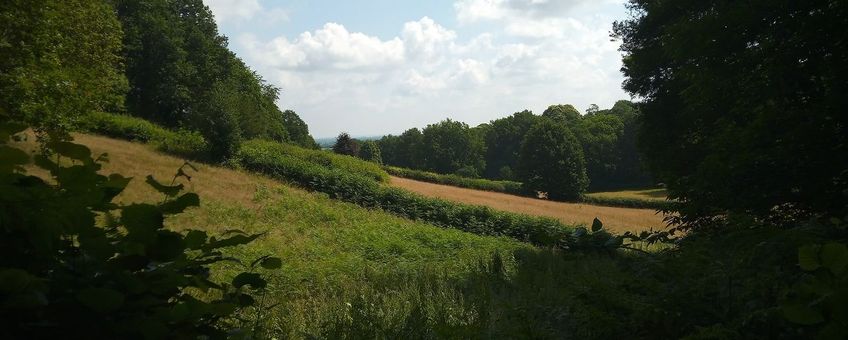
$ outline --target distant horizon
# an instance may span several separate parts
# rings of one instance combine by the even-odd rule
[[[613,22],[629,17],[623,1],[446,0],[427,2],[372,0],[353,3],[325,0],[310,1],[244,0],[203,0],[214,12],[221,33],[229,38],[231,50],[270,83],[283,89],[278,107],[296,111],[309,126],[313,136],[331,136],[343,131],[360,136],[390,134],[449,118],[476,125],[526,109],[539,113],[549,105],[572,104],[582,112],[591,104],[609,108],[616,100],[630,98],[622,89],[620,43],[609,38]]]

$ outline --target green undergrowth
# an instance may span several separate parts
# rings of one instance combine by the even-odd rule
[[[95,112],[82,117],[80,127],[83,132],[93,133],[115,138],[151,144],[158,150],[163,152],[193,159],[206,159],[209,155],[209,144],[199,133],[186,130],[170,130],[140,118],[124,115],[102,112]]]
[[[242,145],[242,150],[250,150],[257,153],[262,153],[282,157],[287,161],[298,163],[302,163],[308,166],[316,166],[324,168],[342,171],[348,173],[362,176],[378,182],[388,182],[388,175],[378,164],[362,160],[358,158],[349,156],[336,154],[328,151],[307,149],[293,145],[271,141],[261,140],[246,141]]]

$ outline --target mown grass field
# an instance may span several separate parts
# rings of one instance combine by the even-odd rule
[[[652,209],[641,209],[610,207],[576,203],[557,202],[488,191],[470,189],[413,180],[392,176],[390,184],[395,186],[427,196],[441,198],[464,203],[487,206],[501,210],[539,216],[553,217],[567,224],[577,224],[590,225],[595,217],[602,220],[606,228],[613,233],[622,233],[627,231],[638,232],[651,229],[658,230],[664,228],[663,216]]]

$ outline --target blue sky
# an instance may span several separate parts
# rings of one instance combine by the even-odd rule
[[[607,108],[617,100],[630,98],[621,89],[620,58],[617,43],[609,40],[612,21],[626,19],[627,13],[622,0],[466,0],[411,1],[367,0],[356,1],[204,0],[216,16],[221,32],[230,38],[230,47],[248,64],[270,82],[282,88],[280,108],[295,110],[308,123],[314,137],[331,137],[344,130],[354,135],[396,134],[410,127],[420,127],[447,118],[463,121],[473,126],[526,108],[540,114],[547,105],[569,103],[583,110],[593,103]]]

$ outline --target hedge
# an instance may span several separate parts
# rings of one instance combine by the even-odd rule
[[[370,177],[346,171],[340,168],[324,167],[278,151],[283,149],[277,148],[270,148],[268,144],[258,143],[244,143],[237,156],[238,161],[243,168],[277,178],[310,190],[326,193],[332,198],[347,201],[364,207],[380,209],[410,219],[424,221],[438,226],[457,229],[481,235],[494,236],[504,236],[541,246],[567,247],[573,228],[553,219],[498,211],[487,207],[462,204],[423,196],[400,189],[381,185]]]
[[[284,157],[290,160],[296,159],[304,162],[311,163],[329,169],[336,169],[353,174],[358,174],[378,182],[388,182],[389,176],[378,164],[370,162],[354,157],[336,154],[328,151],[307,149],[297,146],[272,141],[262,140],[251,140],[243,143],[241,147],[247,150],[251,150],[251,154],[257,157],[261,154],[264,160],[270,157]]]
[[[453,174],[441,174],[405,168],[387,166],[383,168],[390,174],[400,177],[432,183],[449,185],[459,187],[488,191],[505,193],[524,196],[530,195],[522,187],[522,183],[510,181],[497,181],[485,179],[464,177]]]

